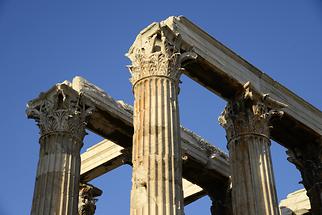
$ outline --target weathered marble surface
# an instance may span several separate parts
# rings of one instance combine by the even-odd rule
[[[268,94],[262,94],[254,90],[249,81],[244,87],[244,92],[236,98],[229,102],[219,119],[220,124],[226,129],[227,145],[229,150],[231,171],[232,175],[232,204],[234,214],[247,215],[278,215],[279,213],[271,156],[270,149],[270,131],[269,133],[270,120],[274,117],[282,118],[283,112],[279,110],[287,106],[270,98]]]
[[[80,176],[80,152],[85,134],[86,121],[92,110],[92,106],[86,106],[82,97],[78,94],[67,94],[72,91],[67,83],[55,85],[52,89],[47,92],[42,94],[37,98],[29,102],[27,108],[27,117],[35,120],[40,130],[40,149],[38,165],[31,214],[35,215],[50,214],[64,215],[65,214],[77,214],[78,195]]]
[[[244,84],[250,81],[256,90],[264,93],[268,93],[274,100],[281,101],[289,106],[284,110],[285,114],[281,122],[274,124],[272,131],[272,138],[285,146],[301,144],[309,137],[310,141],[314,142],[322,136],[322,112],[318,109],[267,75],[225,46],[188,19],[182,16],[172,16],[160,23],[163,26],[168,28],[171,33],[175,35],[180,35],[181,41],[181,48],[183,52],[188,51],[194,52],[197,56],[196,60],[183,63],[183,72],[199,83],[203,86],[227,100],[232,98],[241,91]],[[159,23],[154,23],[155,26]]]
[[[81,182],[87,182],[123,165],[128,162],[132,163],[130,154],[126,152],[124,154],[124,148],[108,140],[104,140],[100,142],[89,148],[85,152],[81,154]],[[184,197],[185,198],[184,203],[186,205],[206,195],[207,192],[197,185],[192,183],[187,180],[183,178],[182,181]]]
[[[302,190],[298,190],[289,194],[288,194],[286,199],[281,200],[279,205],[281,212],[282,215],[303,215],[307,213],[308,213],[311,208],[309,199],[307,195],[306,194],[306,190],[304,189],[300,189]]]
[[[88,103],[94,105],[96,108],[92,115],[92,116],[87,125],[93,132],[103,137],[128,150],[132,149],[133,122],[133,112],[132,107],[121,101],[116,101],[109,95],[98,87],[91,83],[80,77],[75,77],[71,85],[73,89],[77,90],[83,97],[87,99]],[[230,173],[228,157],[221,151],[193,132],[188,129],[181,127],[181,144],[183,155],[186,159],[183,163],[183,177],[188,180],[204,188],[213,181],[217,184],[221,184],[229,179]]]

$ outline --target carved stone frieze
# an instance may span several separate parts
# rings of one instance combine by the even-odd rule
[[[226,129],[228,142],[238,137],[248,135],[260,135],[269,138],[269,128],[268,124],[270,119],[277,116],[280,117],[283,115],[283,111],[278,110],[287,106],[283,104],[270,98],[268,94],[261,94],[256,91],[248,81],[244,86],[244,90],[241,96],[234,100],[229,102],[221,115],[218,119],[219,123]]]
[[[96,208],[96,202],[99,200],[95,197],[101,196],[102,195],[102,191],[92,185],[88,184],[80,184],[79,193],[79,194],[78,215],[94,215]]]
[[[159,76],[166,77],[178,82],[181,74],[180,61],[180,42],[181,40],[179,35],[177,35],[173,38],[171,40],[162,26],[158,25],[156,29],[154,29],[152,34],[146,35],[139,35],[134,45],[132,46],[127,55],[132,62],[132,66],[128,66],[132,76],[130,80],[133,86],[140,80],[149,77],[155,76]]]
[[[26,112],[28,117],[34,119],[39,127],[41,136],[56,132],[67,133],[80,140],[82,140],[86,133],[85,129],[87,117],[91,114],[93,108],[86,106],[82,100],[82,96],[73,97],[65,94],[62,89],[57,89],[55,92],[48,95],[40,101],[36,102],[34,105],[32,101],[28,103]]]

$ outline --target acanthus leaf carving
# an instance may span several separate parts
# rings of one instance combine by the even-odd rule
[[[283,116],[283,111],[280,110],[288,106],[273,99],[267,94],[262,94],[256,91],[250,83],[249,81],[244,85],[244,89],[241,95],[240,95],[233,100],[228,102],[226,107],[218,119],[220,125],[224,127],[226,131],[228,141],[229,141],[243,135],[258,135],[269,138],[269,122],[272,118],[281,117]]]
[[[28,103],[26,113],[28,117],[34,119],[39,127],[41,136],[56,132],[60,132],[67,133],[81,141],[86,134],[85,130],[86,122],[88,118],[91,114],[93,110],[93,107],[89,107],[84,104],[81,94],[76,97],[66,95],[62,89],[57,89],[57,91],[47,96],[35,105],[31,103],[33,102]]]
[[[180,57],[181,55],[180,50],[181,36],[176,34],[174,38],[170,39],[168,35],[169,33],[164,30],[164,27],[158,25],[154,32],[147,36],[139,35],[134,44],[129,51],[127,55],[132,62],[132,65],[128,67],[132,76],[130,80],[133,86],[140,80],[148,77],[159,76],[167,77],[177,82],[178,82],[181,74],[181,61]]]

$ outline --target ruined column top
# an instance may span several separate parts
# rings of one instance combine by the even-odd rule
[[[41,138],[51,134],[66,134],[70,135],[78,141],[81,142],[86,134],[85,129],[86,123],[88,118],[91,114],[94,109],[94,107],[85,102],[85,101],[81,94],[76,91],[72,89],[71,83],[65,81],[65,82],[57,84],[50,89],[46,92],[42,93],[35,99],[28,102],[26,112],[28,118],[32,118],[36,121],[40,131]]]
[[[220,124],[224,126],[227,122],[227,118],[238,118],[240,112],[245,112],[241,115],[245,116],[249,112],[253,113],[251,114],[260,118],[267,119],[269,120],[272,116],[276,116],[277,115],[282,117],[283,113],[282,109],[287,107],[287,105],[283,103],[272,98],[268,93],[264,93],[257,91],[251,83],[247,81],[244,85],[242,90],[237,94],[235,98],[229,101],[224,111],[218,120],[219,120]]]
[[[44,92],[42,92],[35,98],[29,101],[27,104],[26,115],[27,113],[28,118],[32,118],[32,113],[33,115],[32,109],[37,108],[43,104],[44,100],[51,98],[59,92],[64,93],[62,94],[76,97],[80,94],[76,91],[72,89],[72,85],[69,81],[65,80],[64,82],[55,84],[55,85],[48,90]]]
[[[270,139],[270,131],[269,133],[271,119],[277,117],[281,118],[284,113],[282,109],[288,106],[274,99],[273,99],[267,94],[262,93],[253,88],[252,84],[248,81],[243,87],[243,89],[240,94],[235,97],[237,98],[230,100],[222,113],[218,119],[220,125],[226,129],[226,137],[228,141],[227,145],[229,146],[230,142],[242,136],[251,136],[255,135]]]
[[[176,38],[180,38],[180,53],[189,51],[194,53],[195,60],[184,63],[181,65],[185,74],[195,80],[203,86],[226,100],[230,100],[242,89],[244,84],[250,81],[258,91],[268,93],[274,99],[283,102],[289,106],[284,110],[285,114],[280,124],[274,127],[272,134],[273,139],[286,147],[294,145],[303,144],[303,142],[314,142],[321,137],[322,131],[322,112],[318,109],[282,85],[241,57],[233,51],[221,43],[188,19],[182,16],[172,16],[163,21],[153,23],[139,33],[134,43],[130,49],[127,55],[130,59],[134,57],[133,50],[148,38],[152,36],[161,29],[170,41]],[[214,85],[213,80],[218,80]],[[310,140],[306,139],[310,136]]]
[[[173,32],[165,23],[161,22],[160,23],[154,22],[139,33],[126,55],[131,61],[132,65],[128,66],[132,76],[130,80],[133,86],[134,87],[137,82],[148,77],[166,77],[171,79],[176,82],[178,82],[182,71],[181,64],[188,59],[196,59],[197,55],[188,50],[183,51],[181,42],[182,40],[180,35]]]

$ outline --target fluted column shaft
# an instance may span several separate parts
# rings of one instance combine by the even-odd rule
[[[37,173],[31,214],[66,214],[74,212],[77,207],[77,198],[80,169],[80,157],[79,153],[81,145],[82,144],[65,134],[56,133],[40,138],[40,152]]]
[[[233,202],[233,208],[234,214],[266,214],[279,214],[275,186],[270,150],[269,147],[270,143],[267,138],[256,134],[249,135],[242,137],[230,144],[229,151],[231,161],[233,192],[232,196]]]
[[[279,214],[271,157],[270,150],[269,127],[269,118],[274,115],[279,115],[282,113],[271,109],[270,105],[280,107],[281,104],[269,99],[267,95],[263,96],[253,91],[249,83],[245,84],[245,93],[234,101],[228,103],[228,104],[219,120],[222,126],[226,129],[232,176],[232,191],[233,213],[236,215],[264,215]]]
[[[155,77],[146,79],[136,84],[134,91],[135,96],[134,115],[134,126],[133,165],[133,177],[131,214],[181,214],[182,206],[181,170],[180,149],[179,141],[180,135],[178,110],[177,105],[177,88],[171,79]]]
[[[134,104],[134,130],[132,159],[133,167],[131,201],[131,215],[150,215],[154,214],[163,215],[172,215],[183,214],[182,170],[181,157],[179,115],[177,97],[178,99],[178,84],[180,75],[178,58],[179,54],[174,41],[169,41],[161,28],[155,30],[153,35],[146,38],[137,38],[138,44],[133,45],[128,55],[132,62],[130,69],[132,76],[131,80],[135,99]]]
[[[82,140],[85,134],[85,116],[87,115],[85,107],[80,106],[80,98],[70,98],[65,96],[62,91],[57,91],[40,101],[31,102],[28,107],[27,112],[29,118],[33,118],[37,121],[40,128],[40,151],[33,199],[31,213],[33,215],[53,214],[58,215],[73,214],[77,214],[80,171],[80,150],[83,144]]]

